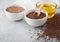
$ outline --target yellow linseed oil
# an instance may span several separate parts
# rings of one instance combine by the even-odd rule
[[[42,5],[43,5],[43,10],[47,11],[48,15],[48,18],[52,18],[55,14],[56,10],[54,9],[57,8],[53,5],[51,4],[40,4],[36,6],[39,10],[39,7]]]

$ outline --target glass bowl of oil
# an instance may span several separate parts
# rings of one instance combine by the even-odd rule
[[[47,11],[48,15],[48,18],[51,18],[55,16],[57,5],[55,2],[51,1],[45,1],[47,0],[43,1],[40,1],[36,3],[36,7],[38,10],[41,6],[42,4],[43,6],[43,8],[42,9],[46,11]]]

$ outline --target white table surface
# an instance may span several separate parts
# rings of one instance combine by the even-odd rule
[[[0,10],[0,42],[32,42],[34,39],[29,38],[32,36],[35,37],[37,36],[33,36],[33,34],[38,32],[41,31],[37,28],[32,27],[27,24],[24,20],[22,20],[18,22],[10,21],[11,20],[6,17],[4,12],[2,11],[4,10]]]
[[[35,39],[31,38],[30,39],[31,35],[32,37],[36,38],[36,34],[33,36],[34,33],[36,33],[42,30],[38,29],[40,28],[35,28],[28,25],[24,20],[24,19],[18,22],[11,21],[6,17],[4,12],[3,9],[6,5],[5,5],[1,3],[0,15],[0,42],[32,42],[33,41],[38,42],[38,41],[35,41]],[[12,2],[8,1],[10,2],[9,5],[11,3],[12,5],[14,1],[10,1]],[[9,2],[5,1],[4,0],[5,4],[6,4]],[[18,2],[15,3],[20,4]],[[44,42],[43,41],[39,41],[40,42]],[[2,0],[0,1],[1,2],[2,2]],[[30,7],[32,7],[31,5]],[[49,42],[51,42],[50,40]],[[29,4],[30,4],[30,3],[29,2]],[[44,28],[45,30],[45,27]],[[54,39],[54,41],[55,41],[55,40]]]

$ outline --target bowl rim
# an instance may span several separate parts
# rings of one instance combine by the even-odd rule
[[[42,1],[38,1],[36,4],[36,6],[39,4],[45,4],[49,3],[54,5],[56,9],[57,7],[57,3],[52,1],[50,1],[46,0],[48,1],[46,3],[42,3]]]
[[[19,12],[18,14],[23,13],[26,9],[26,7],[21,5],[15,4],[11,4],[13,5],[9,5],[4,8],[4,11],[7,13],[13,14],[17,14],[18,13],[13,13],[6,11],[7,8],[13,6],[23,7],[25,10],[23,12]]]

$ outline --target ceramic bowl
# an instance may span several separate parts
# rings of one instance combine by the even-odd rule
[[[28,14],[33,11],[35,11],[35,8],[34,10],[30,10],[26,13],[24,17],[25,17],[25,20],[27,23],[28,24],[31,26],[36,27],[41,26],[45,24],[48,18],[48,13],[46,12],[47,11],[41,10],[41,12],[45,13],[46,16],[40,19],[32,19],[27,17],[27,13]]]
[[[18,5],[10,5],[6,7],[5,7],[4,11],[6,16],[10,19],[16,21],[14,20],[19,20],[23,19],[23,16],[25,12],[25,10],[23,12],[17,13],[13,13],[6,11],[7,8],[11,6],[15,6],[22,7],[25,9],[26,9],[24,6]]]

